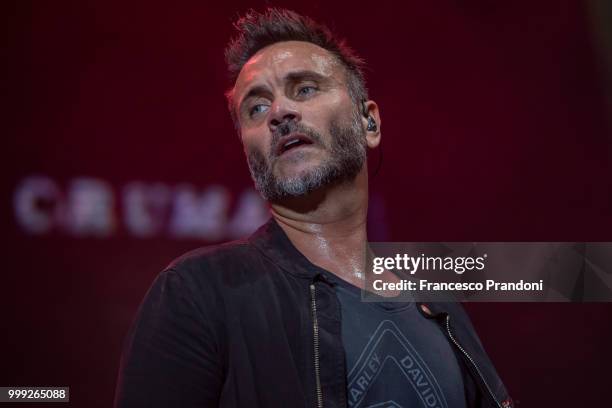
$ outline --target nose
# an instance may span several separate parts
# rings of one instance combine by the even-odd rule
[[[271,131],[275,131],[277,127],[286,122],[294,121],[297,122],[301,121],[301,113],[290,100],[282,99],[274,101],[271,107],[271,112],[268,118],[268,125]]]

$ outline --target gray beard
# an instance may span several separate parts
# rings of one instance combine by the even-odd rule
[[[352,181],[362,169],[366,159],[366,145],[365,132],[358,112],[354,110],[350,125],[343,127],[332,121],[329,128],[330,140],[330,147],[325,147],[322,136],[313,130],[293,121],[286,122],[277,127],[271,140],[270,157],[266,158],[260,150],[253,149],[247,153],[247,159],[252,178],[256,188],[265,200],[273,202],[286,198],[303,196],[328,185]],[[329,156],[323,163],[296,176],[290,177],[276,177],[273,173],[272,164],[277,157],[275,150],[276,142],[283,136],[295,132],[302,133],[308,135],[312,141],[330,152]]]

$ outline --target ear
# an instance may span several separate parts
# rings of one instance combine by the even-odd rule
[[[370,100],[363,102],[363,111],[362,122],[365,129],[367,129],[368,117],[372,117],[376,123],[376,130],[368,131],[366,130],[366,141],[369,148],[376,148],[380,144],[381,138],[381,121],[378,106],[375,101]]]

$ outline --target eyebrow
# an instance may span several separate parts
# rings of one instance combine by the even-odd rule
[[[284,82],[294,83],[305,80],[312,80],[318,82],[326,82],[330,80],[329,77],[310,70],[300,70],[287,73],[283,79]],[[264,85],[255,85],[248,91],[242,99],[239,104],[239,110],[243,108],[244,103],[249,99],[260,95],[269,92],[267,87]]]
[[[239,110],[241,110],[247,100],[253,97],[255,97],[265,93],[268,92],[268,88],[266,86],[262,85],[257,85],[253,87],[248,91],[248,92],[242,99],[239,104]]]
[[[329,77],[323,75],[313,71],[309,70],[302,70],[298,71],[294,71],[287,74],[283,79],[287,82],[298,82],[302,80],[312,80],[321,82],[329,80]]]

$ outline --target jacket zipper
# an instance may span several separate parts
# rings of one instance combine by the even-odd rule
[[[497,407],[504,408],[497,400],[490,388],[483,375],[476,363],[473,359],[458,342],[454,337],[451,331],[450,324],[450,315],[446,314],[446,328],[448,335],[450,339],[454,344],[472,364],[476,370],[491,397],[495,402]]]
[[[311,303],[311,310],[313,322],[313,332],[314,354],[314,358],[315,378],[316,384],[317,408],[323,408],[323,398],[322,393],[320,376],[319,353],[319,328],[318,324],[316,304],[315,287],[314,283],[310,283]]]

